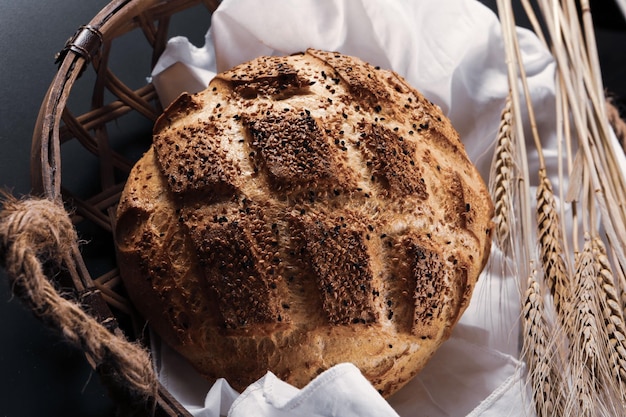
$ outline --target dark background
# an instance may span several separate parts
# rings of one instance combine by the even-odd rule
[[[0,0],[0,187],[8,188],[14,195],[21,196],[30,193],[29,164],[32,131],[42,99],[55,73],[54,55],[81,24],[87,24],[107,2],[103,0],[66,0],[53,2],[38,0]],[[114,414],[114,407],[96,374],[92,372],[82,354],[70,347],[56,334],[46,328],[17,300],[12,297],[6,273],[0,269],[0,417],[43,416],[108,416]],[[592,9],[596,24],[601,63],[606,88],[618,101],[618,106],[625,107],[626,89],[626,24],[618,8],[609,0],[592,1]],[[196,22],[195,27],[197,40],[201,39],[206,27]],[[482,0],[486,4],[494,9],[495,1]],[[524,19],[519,19],[521,26],[526,23]]]

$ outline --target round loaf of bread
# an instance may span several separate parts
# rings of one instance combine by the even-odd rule
[[[356,58],[333,52],[311,50],[287,57],[261,57],[217,75],[203,93],[181,95],[155,123],[152,147],[132,169],[118,207],[115,235],[122,278],[134,305],[159,335],[209,380],[224,377],[239,391],[269,371],[300,388],[327,368],[342,362],[353,362],[384,396],[391,395],[418,372],[449,334],[467,305],[490,250],[493,206],[483,180],[468,158],[458,134],[440,110],[394,72],[376,68]]]

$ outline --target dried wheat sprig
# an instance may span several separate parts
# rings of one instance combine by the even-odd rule
[[[560,374],[556,370],[555,362],[560,362],[550,341],[556,340],[550,336],[555,332],[546,318],[546,314],[541,287],[536,277],[536,270],[532,269],[527,281],[527,287],[522,302],[522,324],[524,333],[522,355],[529,367],[529,380],[531,385],[533,400],[538,417],[561,415],[564,408],[563,381]]]
[[[622,188],[626,180],[621,172],[615,173],[618,177],[612,178],[603,164],[597,158],[592,149],[598,146],[605,146],[611,142],[606,136],[607,130],[599,129],[601,138],[593,138],[590,132],[584,107],[591,100],[594,108],[603,105],[603,100],[598,100],[595,96],[595,80],[601,74],[594,74],[590,68],[584,66],[585,61],[583,52],[583,58],[574,56],[574,62],[568,54],[568,48],[553,48],[552,51],[557,63],[558,75],[562,81],[565,88],[573,120],[578,136],[578,142],[591,169],[589,171],[595,194],[595,200],[602,214],[602,219],[606,232],[615,248],[618,260],[621,265],[626,264],[626,241],[621,237],[626,235],[626,223],[624,210],[616,196],[615,187]],[[547,11],[554,2],[549,4],[547,0],[539,0],[540,5],[547,17],[545,21],[551,39],[564,39],[565,43],[570,45],[580,43],[580,39],[573,40],[570,31],[566,30],[556,31],[556,27],[552,24],[553,14]],[[583,67],[584,86],[582,89],[576,81],[571,69]],[[600,117],[596,116],[590,120],[593,124]],[[571,17],[572,24],[579,24]],[[596,109],[596,113],[602,112]]]
[[[574,300],[571,318],[571,353],[569,363],[569,375],[572,385],[571,396],[567,399],[564,415],[612,416],[623,415],[626,411],[624,403],[623,367],[626,363],[623,359],[626,352],[624,348],[623,318],[617,305],[615,292],[603,287],[607,285],[611,288],[613,279],[609,276],[610,268],[606,258],[598,260],[598,251],[602,250],[597,240],[586,235],[583,250],[576,258],[576,271],[574,277]]]
[[[623,169],[619,166],[604,107],[605,102],[588,0],[537,0],[543,15],[543,28],[536,18],[528,0],[521,1],[537,34],[544,45],[549,36],[551,49],[557,63],[557,89],[564,93],[557,97],[557,136],[559,140],[558,156],[562,155],[561,138],[561,122],[564,129],[570,179],[570,188],[564,200],[561,187],[561,201],[572,203],[572,231],[575,268],[568,267],[570,249],[562,237],[569,233],[563,210],[556,216],[555,199],[543,159],[540,142],[534,124],[531,101],[526,86],[523,65],[518,68],[528,107],[530,124],[539,158],[539,183],[537,193],[537,226],[541,257],[545,272],[544,276],[552,294],[558,317],[556,324],[562,323],[568,336],[562,338],[570,349],[563,375],[569,388],[564,412],[556,415],[626,415],[622,377],[625,351],[624,313],[626,305],[618,295],[626,294],[626,281],[624,274],[626,262],[626,211],[623,204],[626,200],[626,181]],[[597,236],[600,225],[605,228],[616,273],[611,274],[611,264],[606,256],[599,255],[603,247],[590,241],[589,234]],[[579,150],[576,159],[572,160],[572,135],[566,132],[569,119],[573,124]],[[507,53],[507,63],[512,61],[519,65],[521,58],[514,38],[505,38],[505,42],[511,42],[518,55],[514,60]],[[578,253],[578,228],[582,225],[586,237],[582,252]],[[508,15],[511,10],[510,1],[501,0],[498,4]],[[558,161],[559,185],[564,185],[563,168]],[[508,29],[502,32],[511,32],[510,20],[501,19]],[[570,287],[570,275],[576,270],[574,285]],[[581,212],[577,211],[578,200],[582,195]],[[548,37],[541,34],[544,26],[548,31]],[[615,282],[619,283],[619,293],[615,287]],[[554,345],[560,342],[553,338]],[[515,84],[519,81],[508,79]]]
[[[511,5],[508,0],[497,0],[498,12],[500,18],[506,58],[507,72],[509,83],[509,95],[511,99],[512,133],[514,154],[515,158],[513,162],[516,169],[515,181],[512,193],[515,199],[515,209],[511,214],[511,218],[516,221],[515,226],[515,241],[520,243],[516,248],[515,258],[519,266],[519,276],[529,276],[531,262],[535,257],[534,235],[532,224],[532,213],[530,191],[530,179],[524,131],[522,121],[519,88],[519,67],[515,50],[516,29]]]
[[[558,214],[550,180],[547,176],[545,169],[539,169],[539,184],[537,188],[537,218],[538,238],[540,246],[540,257],[544,271],[544,278],[553,297],[555,309],[563,321],[568,314],[568,305],[571,299],[569,277],[561,246],[561,239]]]
[[[514,129],[512,125],[511,94],[506,97],[505,105],[502,111],[489,179],[489,185],[490,193],[494,202],[494,216],[493,220],[495,225],[494,240],[503,253],[508,253],[510,246],[509,241],[511,225],[511,214],[513,211],[512,202],[513,198],[512,193],[512,177],[514,169],[513,159]]]
[[[598,380],[598,370],[600,351],[598,322],[599,308],[596,298],[597,292],[597,286],[596,271],[590,244],[587,239],[581,253],[576,256],[575,264],[573,310],[572,308],[568,326],[571,339],[571,352],[569,364],[573,384],[573,388],[567,401],[564,415],[589,416],[594,416],[599,403],[597,394]]]
[[[600,238],[596,236],[591,241],[593,256],[598,276],[598,284],[601,290],[599,293],[600,299],[600,303],[608,345],[608,364],[611,370],[617,392],[622,396],[626,395],[626,327],[622,305],[618,297],[613,274],[604,243]]]

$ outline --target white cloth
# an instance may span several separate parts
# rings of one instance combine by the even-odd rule
[[[167,104],[182,91],[194,92],[203,89],[214,74],[260,55],[282,55],[300,51],[309,47],[339,51],[399,73],[446,113],[461,136],[469,156],[487,181],[500,115],[508,89],[507,75],[501,31],[497,16],[476,0],[263,0],[225,0],[214,14],[204,47],[197,48],[182,38],[172,39],[153,73],[153,81],[162,100]],[[524,365],[519,360],[519,297],[517,279],[489,266],[482,275],[469,307],[448,341],[444,343],[420,374],[386,403],[354,366],[345,363],[332,368],[300,391],[269,373],[239,396],[223,379],[211,387],[198,376],[165,345],[155,349],[161,381],[195,416],[259,416],[453,416],[532,416],[524,382]],[[556,166],[554,123],[554,61],[532,32],[519,28],[519,37],[540,132],[545,143],[547,165]],[[492,259],[497,260],[500,255],[493,252]]]

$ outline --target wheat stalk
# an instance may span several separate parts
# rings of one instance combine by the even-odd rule
[[[522,122],[516,90],[521,85],[526,101],[529,125],[539,162],[536,202],[536,230],[544,281],[552,296],[552,304],[557,315],[557,321],[540,320],[536,309],[542,308],[545,315],[550,318],[550,306],[531,305],[541,287],[535,278],[528,280],[524,301],[524,357],[529,365],[529,381],[534,389],[534,400],[538,415],[566,415],[603,416],[626,415],[626,327],[624,320],[626,309],[626,215],[626,177],[616,155],[615,141],[610,134],[588,0],[536,0],[542,15],[542,22],[537,18],[529,0],[521,0],[538,38],[551,50],[557,64],[556,81],[557,99],[556,104],[558,182],[561,204],[558,211],[551,181],[547,171],[521,55],[516,38],[511,0],[498,0],[498,9],[502,24],[510,86],[513,94],[512,121],[519,133]],[[550,370],[562,378],[561,407],[556,409],[553,402],[544,401],[548,393],[541,383],[549,380]],[[528,207],[511,211],[511,222],[519,222],[523,237],[529,237]],[[553,356],[550,362],[541,361],[533,350],[540,352],[546,346],[563,349],[564,355]],[[569,172],[567,197],[564,195],[565,173],[562,164],[564,149]],[[602,240],[598,238],[601,229],[605,232],[612,257],[610,262]],[[526,241],[521,241],[525,259],[533,259],[533,250]],[[523,199],[523,188],[514,188],[514,202]],[[572,212],[571,222],[565,222],[565,204],[569,204]],[[579,251],[579,228],[585,237],[582,251]],[[542,333],[547,340],[542,344],[535,338]],[[572,238],[570,246],[565,238],[570,232]],[[524,141],[523,133],[516,138],[519,143]],[[555,370],[562,366],[561,374]],[[526,158],[525,153],[516,157]]]
[[[509,233],[515,232],[515,241],[519,243],[515,248],[515,253],[512,254],[519,267],[519,276],[530,276],[531,265],[535,257],[534,234],[531,220],[532,214],[530,191],[530,179],[524,129],[523,128],[519,89],[519,66],[517,61],[515,24],[511,4],[506,0],[498,0],[497,5],[501,23],[506,59],[509,84],[509,95],[511,102],[510,110],[512,131],[510,136],[513,150],[515,171],[516,172],[514,186],[512,190],[516,207],[511,211],[509,223],[515,220],[515,230],[510,229]]]
[[[567,305],[571,299],[569,279],[566,265],[560,243],[561,239],[558,214],[550,180],[547,176],[545,169],[539,169],[539,184],[537,190],[537,218],[538,238],[540,246],[540,257],[544,271],[544,278],[553,297],[554,307],[563,320],[569,313]]]
[[[548,417],[561,415],[564,408],[562,385],[562,379],[554,365],[558,360],[558,356],[554,355],[549,340],[555,340],[549,336],[554,332],[546,318],[546,313],[540,284],[536,278],[536,270],[532,270],[527,281],[527,288],[522,301],[522,319],[524,339],[522,353],[529,367],[529,373],[528,377],[531,385],[533,400],[538,417]]]
[[[513,162],[513,153],[514,131],[512,125],[511,94],[509,94],[506,99],[501,115],[497,138],[492,164],[489,187],[491,196],[494,203],[494,217],[493,219],[495,226],[494,240],[503,253],[507,253],[510,246],[509,241],[511,225],[510,225],[512,209],[512,174],[514,169]]]
[[[601,83],[601,75],[588,56],[596,53],[593,47],[587,44],[587,49],[580,48],[589,37],[590,24],[586,24],[586,31],[581,30],[576,7],[571,0],[567,1],[569,13],[564,13],[555,1],[541,0],[537,2],[545,15],[544,22],[552,40],[563,40],[564,47],[553,47],[552,51],[557,62],[558,76],[563,85],[578,137],[578,143],[588,165],[590,178],[594,192],[594,200],[602,214],[602,222],[615,250],[618,262],[622,265],[626,265],[626,239],[626,215],[621,198],[624,194],[626,181],[617,161],[608,129],[608,121],[605,117],[606,113],[604,109],[605,99],[597,95],[602,94]],[[588,4],[584,4],[583,13],[589,22],[589,11]],[[558,25],[553,22],[564,22],[566,25]]]
[[[597,292],[596,270],[590,243],[587,240],[581,253],[576,256],[575,264],[573,309],[567,327],[571,329],[571,359],[569,364],[574,386],[570,396],[566,401],[565,415],[593,416],[598,404],[597,393],[598,379],[597,368],[600,348],[598,342],[599,331],[597,323],[599,308],[596,298]]]
[[[606,248],[603,242],[599,237],[594,237],[591,243],[593,255],[598,278],[598,284],[602,291],[599,291],[600,301],[600,305],[604,322],[604,330],[606,335],[607,351],[607,356],[606,361],[611,370],[613,380],[608,382],[615,386],[615,390],[619,397],[623,397],[626,393],[626,326],[624,320],[623,310],[615,286],[612,269],[606,252]]]

